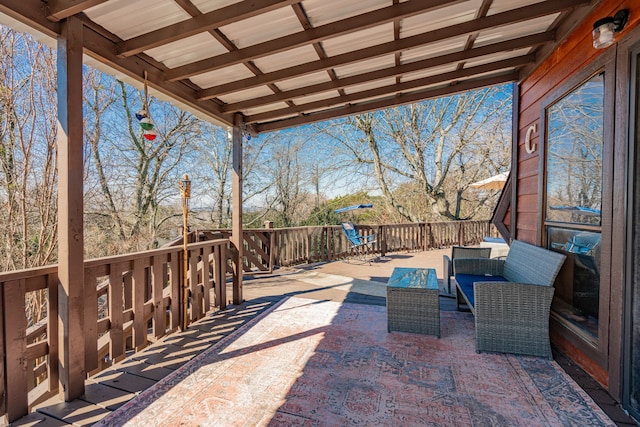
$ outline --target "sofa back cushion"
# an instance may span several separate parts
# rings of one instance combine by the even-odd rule
[[[566,257],[562,254],[516,240],[511,245],[509,252],[504,265],[503,276],[511,282],[535,284],[545,286],[552,286],[559,271]]]

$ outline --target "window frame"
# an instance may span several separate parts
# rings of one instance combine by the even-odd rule
[[[613,175],[615,102],[615,71],[615,49],[607,51],[573,75],[558,85],[541,100],[540,123],[540,137],[538,197],[538,244],[543,247],[547,246],[547,228],[551,227],[572,230],[581,230],[600,233],[602,244],[598,320],[598,337],[594,337],[569,322],[563,321],[552,310],[551,323],[552,329],[603,367],[607,367],[608,343],[609,304],[611,296],[611,226],[613,199]],[[546,183],[548,138],[547,131],[547,115],[548,109],[594,76],[604,71],[604,108],[603,123],[601,220],[600,225],[592,225],[546,220],[547,207],[547,188]]]

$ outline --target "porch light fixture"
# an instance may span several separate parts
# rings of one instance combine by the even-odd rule
[[[621,31],[625,26],[629,17],[629,13],[628,9],[622,9],[616,13],[613,17],[609,16],[598,20],[594,23],[592,32],[593,40],[593,46],[598,49],[606,48],[614,43],[614,34]]]
[[[183,281],[182,304],[182,326],[183,330],[186,330],[188,323],[187,312],[189,291],[187,282],[188,272],[188,252],[187,248],[188,242],[188,218],[189,202],[191,190],[191,182],[187,174],[184,174],[183,178],[179,183],[180,195],[181,193],[183,220],[183,273],[182,277]]]

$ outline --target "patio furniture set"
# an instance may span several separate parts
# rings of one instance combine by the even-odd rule
[[[491,259],[489,248],[454,248],[451,260],[445,260],[445,284],[450,283],[448,273],[452,272],[455,280],[457,305],[466,304],[475,317],[476,352],[496,352],[552,357],[549,336],[549,318],[554,289],[553,284],[565,260],[562,254],[516,240],[512,243],[505,259]],[[429,334],[440,337],[439,308],[439,291],[434,269],[396,268],[387,285],[387,304],[388,330]]]

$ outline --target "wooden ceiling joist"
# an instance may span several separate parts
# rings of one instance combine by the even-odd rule
[[[59,21],[79,13],[94,6],[107,2],[109,0],[49,0],[47,5],[48,11],[47,19],[54,21]]]

